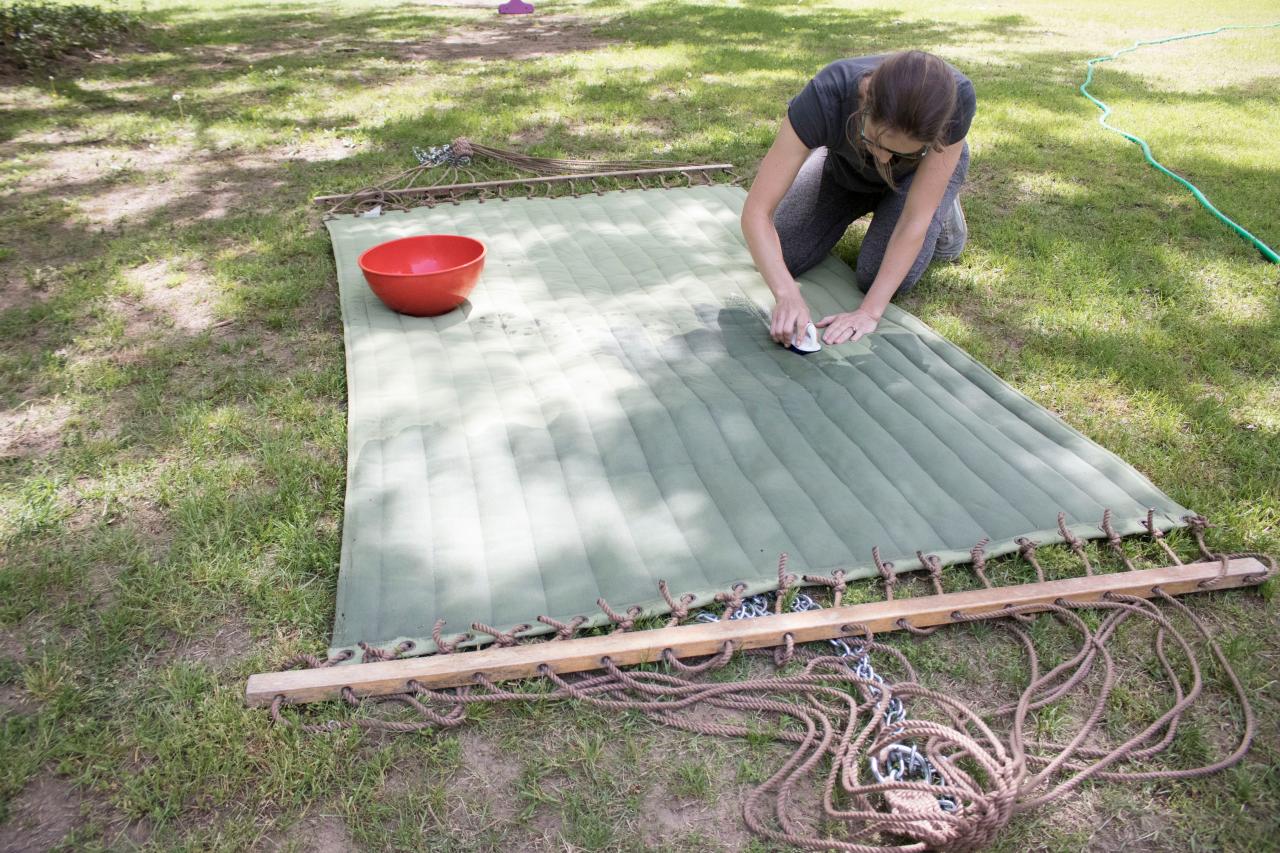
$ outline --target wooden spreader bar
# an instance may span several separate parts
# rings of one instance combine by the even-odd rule
[[[504,188],[599,179],[626,178],[717,171],[729,171],[734,168],[733,164],[692,165],[583,173],[573,173],[561,175],[499,180],[432,186],[412,187],[401,189],[371,189],[348,194],[325,195],[312,198],[314,204],[325,204],[343,200],[358,201],[365,197],[378,198],[390,195],[399,196],[413,196],[446,193],[455,191]]]
[[[534,677],[544,663],[560,674],[595,670],[606,656],[619,666],[658,661],[668,647],[679,658],[713,655],[729,640],[738,649],[773,648],[789,632],[797,644],[858,634],[857,624],[877,633],[898,630],[901,619],[920,629],[954,622],[953,614],[994,614],[1007,606],[1048,605],[1061,599],[1079,603],[1095,601],[1110,593],[1149,598],[1157,586],[1170,595],[1195,592],[1208,580],[1214,590],[1244,586],[1266,573],[1266,566],[1253,557],[1230,560],[1223,575],[1221,562],[1205,562],[1155,569],[1074,578],[1008,587],[999,587],[802,612],[589,637],[352,665],[251,675],[246,688],[246,701],[249,706],[267,706],[280,694],[291,704],[336,699],[347,686],[359,697],[406,693],[410,679],[432,689],[472,684],[476,672],[496,681]]]

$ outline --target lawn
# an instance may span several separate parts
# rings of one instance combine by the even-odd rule
[[[138,13],[147,26],[132,42],[32,77],[0,81],[0,848],[587,850],[771,849],[753,841],[738,817],[743,794],[779,761],[757,745],[687,735],[582,707],[533,705],[482,710],[466,726],[438,736],[296,736],[241,705],[245,677],[326,647],[333,617],[345,470],[345,373],[333,258],[311,196],[355,188],[414,165],[412,149],[462,136],[539,155],[737,163],[748,179],[771,141],[787,101],[821,65],[837,57],[913,47],[938,52],[973,78],[979,97],[965,205],[972,237],[961,262],[932,271],[902,304],[1032,398],[1141,470],[1176,500],[1219,523],[1209,538],[1215,549],[1280,552],[1280,271],[1202,210],[1187,192],[1145,165],[1135,146],[1097,126],[1098,110],[1077,92],[1088,60],[1142,39],[1279,18],[1271,0],[984,3],[545,1],[531,18],[499,19],[491,2],[149,0],[112,6]],[[1259,591],[1196,594],[1186,602],[1213,626],[1254,700],[1260,734],[1243,765],[1202,781],[1087,785],[1053,808],[1014,819],[998,850],[1272,850],[1280,823],[1280,651],[1274,581]],[[1148,139],[1158,157],[1271,247],[1279,247],[1280,29],[1239,31],[1139,51],[1100,66],[1091,90],[1116,110],[1111,122]],[[929,639],[890,637],[932,682],[974,697],[1024,677],[1017,651],[974,628],[952,628]],[[1213,759],[1240,713],[1228,704],[1204,708],[1179,734],[1167,762],[1182,767]],[[1007,559],[997,576],[1026,577],[1023,565]],[[837,252],[856,258],[856,232]]]

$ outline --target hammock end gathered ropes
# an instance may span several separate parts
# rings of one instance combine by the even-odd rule
[[[902,651],[876,641],[868,622],[843,625],[828,649],[809,649],[788,629],[772,649],[744,650],[772,659],[778,674],[725,679],[699,678],[726,666],[738,650],[731,639],[699,663],[685,663],[667,646],[654,667],[630,670],[609,655],[576,676],[546,662],[537,667],[538,689],[506,690],[497,682],[517,677],[495,665],[477,666],[462,686],[440,688],[413,677],[390,693],[362,695],[348,685],[339,694],[355,715],[311,724],[283,711],[291,701],[281,692],[269,700],[273,722],[317,735],[351,729],[408,733],[451,729],[465,722],[470,705],[572,701],[602,710],[636,712],[656,723],[696,734],[764,739],[791,751],[772,775],[748,794],[741,811],[747,827],[764,842],[852,853],[971,853],[993,844],[1012,817],[1057,801],[1089,780],[1138,783],[1201,778],[1240,763],[1258,731],[1248,692],[1204,622],[1173,596],[1192,589],[1224,589],[1227,584],[1255,586],[1276,575],[1276,562],[1267,555],[1213,553],[1204,542],[1204,518],[1187,519],[1204,562],[1185,564],[1154,527],[1150,534],[1175,564],[1171,569],[1136,570],[1116,536],[1111,548],[1126,570],[1099,574],[1082,551],[1086,584],[1172,572],[1178,582],[1140,583],[1139,595],[1108,592],[1098,597],[1054,596],[1052,601],[951,612],[949,622],[1000,625],[1026,657],[1030,678],[1015,700],[982,711],[922,684]],[[1107,737],[1109,698],[1125,677],[1108,647],[1129,621],[1153,632],[1138,642],[1152,650],[1151,686],[1168,694],[1156,716],[1141,715],[1112,739]],[[1199,767],[1153,768],[1151,760],[1173,744],[1188,710],[1217,684],[1234,699],[1236,736]],[[776,620],[791,626],[824,607],[798,588],[802,579],[789,573],[786,554],[778,559],[779,591],[747,598],[736,588],[721,616],[705,610],[676,631],[697,630],[754,623]],[[1076,637],[1075,650],[1042,661],[1029,622],[1045,611]],[[632,627],[618,624],[611,635],[519,643],[492,652],[440,650],[445,659],[517,654],[585,643],[613,642]],[[1071,703],[1082,721],[1054,743],[1037,738],[1036,712],[1056,703]],[[365,713],[370,702],[409,707],[418,720],[384,719]],[[395,654],[366,648],[366,667],[383,668],[412,664]],[[285,664],[330,672],[343,659],[300,656]],[[821,791],[821,813],[806,815],[797,806],[814,786]],[[983,596],[1005,597],[977,568],[982,560],[982,543],[973,550]],[[803,577],[808,585],[834,581],[832,607],[839,608],[843,575],[831,578]],[[1222,678],[1207,678],[1199,658],[1205,651]],[[871,653],[898,673],[886,679],[871,663]],[[851,606],[832,614],[841,621],[855,611],[884,605]],[[891,603],[893,571],[885,566],[886,603]],[[922,560],[941,587],[940,566]],[[933,633],[900,620],[898,627],[920,634]],[[1174,625],[1175,614],[1192,629]],[[1033,546],[1022,557],[1034,561]]]
[[[1264,259],[1272,263],[1280,264],[1280,255],[1254,235],[1219,211],[1208,199],[1198,187],[1167,168],[1155,159],[1147,142],[1139,137],[1108,124],[1107,119],[1111,112],[1111,108],[1088,91],[1088,86],[1092,82],[1095,64],[1113,60],[1124,54],[1135,51],[1141,47],[1161,44],[1211,35],[1229,30],[1266,29],[1280,28],[1280,22],[1261,25],[1227,25],[1211,30],[1184,34],[1155,40],[1137,41],[1131,46],[1117,51],[1109,55],[1088,60],[1086,80],[1080,86],[1081,93],[1103,111],[1098,122],[1105,128],[1119,134],[1140,147],[1147,162],[1153,167],[1186,187],[1199,202],[1213,215],[1255,248]]]

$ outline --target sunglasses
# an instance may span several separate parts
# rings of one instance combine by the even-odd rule
[[[922,160],[927,154],[929,149],[927,145],[917,152],[905,153],[886,148],[865,134],[866,116],[849,115],[846,125],[846,136],[851,146],[857,147],[853,141],[852,132],[854,119],[859,117],[858,136],[864,146],[870,146],[889,153],[898,161],[915,162]]]

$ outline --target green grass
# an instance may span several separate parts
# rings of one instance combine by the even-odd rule
[[[32,779],[52,777],[82,805],[67,847],[186,849],[303,848],[320,836],[372,849],[698,849],[747,846],[746,833],[719,840],[745,787],[766,778],[780,759],[761,737],[738,744],[669,732],[632,717],[537,704],[480,710],[461,732],[421,737],[294,736],[240,705],[245,676],[326,644],[333,616],[345,467],[345,376],[332,256],[309,197],[373,182],[412,164],[411,148],[464,136],[549,156],[735,161],[749,177],[770,142],[786,102],[824,62],[846,55],[920,46],[964,68],[980,93],[965,206],[973,236],[961,263],[932,271],[903,304],[1014,385],[1132,463],[1177,500],[1217,520],[1215,548],[1280,551],[1280,292],[1277,273],[1118,137],[1096,126],[1097,109],[1076,92],[1087,60],[1144,38],[1275,18],[1271,3],[1021,3],[1016,11],[956,0],[917,5],[850,2],[542,2],[532,23],[547,26],[532,57],[492,9],[363,0],[339,4],[154,0],[119,5],[142,18],[146,32],[99,62],[64,65],[51,81],[0,81],[0,406],[16,444],[0,461],[0,822],[20,811]],[[1280,158],[1280,32],[1231,33],[1138,52],[1101,66],[1091,90],[1115,108],[1113,123],[1148,139],[1160,161],[1196,182],[1221,209],[1274,247],[1280,240],[1274,205]],[[1198,595],[1189,605],[1212,624],[1255,699],[1260,735],[1242,767],[1204,780],[1143,786],[1089,785],[1063,807],[1015,818],[997,849],[1266,849],[1274,839],[1280,792],[1274,584],[1268,592]],[[1014,695],[1025,667],[1006,632],[976,625],[923,640],[893,638],[923,676],[978,698]],[[1103,726],[1116,735],[1156,706],[1149,648],[1125,647],[1130,676]],[[1196,714],[1172,746],[1170,761],[1192,763],[1225,748],[1218,705]],[[1067,703],[1042,710],[1032,727],[1048,737],[1068,732],[1075,710]],[[1069,637],[1042,620],[1033,630],[1048,660],[1067,653]],[[1012,584],[1034,577],[1023,561],[993,561],[992,581]],[[1072,572],[1071,560],[1041,552],[1051,578]],[[674,801],[679,819],[654,823],[654,801]],[[477,27],[491,35],[479,48],[456,34]],[[877,587],[852,587],[850,601],[874,600]],[[960,571],[947,573],[949,590],[974,584]],[[1105,548],[1089,545],[1090,557],[1114,570]],[[837,252],[854,260],[854,235]],[[141,280],[164,268],[158,289]]]
[[[33,0],[6,0],[0,7],[0,67],[33,77],[54,67],[56,63],[73,56],[82,56],[121,41],[137,28],[137,19],[125,13],[82,4],[71,4]]]

